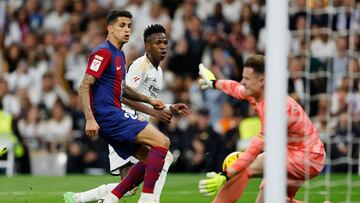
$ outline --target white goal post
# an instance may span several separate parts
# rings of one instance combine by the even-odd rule
[[[266,109],[265,116],[265,133],[266,137],[265,148],[266,153],[265,160],[265,177],[266,181],[265,192],[265,202],[268,203],[272,202],[285,203],[286,191],[286,146],[287,142],[286,115],[286,111],[285,104],[287,92],[287,70],[288,44],[289,44],[287,35],[288,31],[288,0],[271,0],[267,2],[266,28],[267,32],[266,56],[265,75],[266,73],[265,90]]]

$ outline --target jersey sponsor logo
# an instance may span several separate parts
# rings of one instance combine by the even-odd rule
[[[152,85],[149,87],[149,91],[157,93],[161,92],[160,91],[160,89]]]
[[[156,86],[151,85],[149,88],[150,93],[153,98],[157,98],[157,96],[160,92],[160,89],[155,87]]]
[[[120,66],[116,66],[116,70],[120,70],[122,68],[121,64]]]
[[[93,59],[92,63],[91,64],[90,69],[96,72],[98,71],[102,61],[97,59]]]

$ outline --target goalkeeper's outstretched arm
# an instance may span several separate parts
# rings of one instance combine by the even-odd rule
[[[250,166],[250,165],[257,157],[263,150],[264,146],[264,139],[263,135],[259,134],[252,139],[250,144],[246,151],[240,155],[240,156],[231,166],[227,168],[226,173],[229,178],[230,178],[239,173],[243,172],[246,168]]]
[[[240,100],[245,99],[246,99],[244,93],[244,87],[238,82],[231,80],[215,80],[213,83],[213,87],[223,92]]]

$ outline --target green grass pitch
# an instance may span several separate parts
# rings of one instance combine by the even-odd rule
[[[62,194],[67,191],[82,191],[99,185],[105,183],[113,182],[118,179],[109,175],[105,176],[97,176],[75,175],[74,176],[54,177],[16,176],[12,178],[7,178],[0,175],[0,203],[8,203],[12,202],[17,203],[63,203]],[[340,202],[346,202],[346,197],[348,191],[348,187],[350,180],[352,183],[351,201],[347,202],[360,202],[360,176],[355,175],[348,177],[345,175],[338,175],[332,174],[330,181],[331,187],[325,189],[324,184],[325,176],[320,176],[316,178],[309,183],[309,193],[308,202],[313,203],[323,203],[326,195],[329,194],[331,203]],[[200,179],[204,178],[204,174],[169,174],[162,196],[161,201],[163,203],[206,203],[211,202],[212,197],[204,197],[199,194],[197,186]],[[254,202],[258,191],[258,187],[260,179],[255,178],[250,180],[249,184],[242,198],[238,203]],[[130,198],[126,198],[120,201],[122,203],[136,203],[140,193],[138,192],[136,196]],[[304,187],[297,193],[297,199],[304,200]]]

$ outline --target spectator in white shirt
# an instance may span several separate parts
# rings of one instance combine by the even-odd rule
[[[49,30],[53,31],[57,33],[60,33],[62,30],[64,23],[68,21],[70,16],[69,15],[65,10],[65,1],[61,0],[55,0],[54,3],[54,11],[45,16],[44,26],[45,30]]]
[[[65,150],[66,148],[67,143],[70,141],[72,128],[72,123],[73,123],[72,119],[69,115],[65,114],[65,112],[63,104],[58,100],[54,105],[53,109],[52,110],[52,115],[50,119],[46,120],[41,123],[39,128],[41,137],[49,144],[49,150],[52,152],[60,150],[61,151]]]

